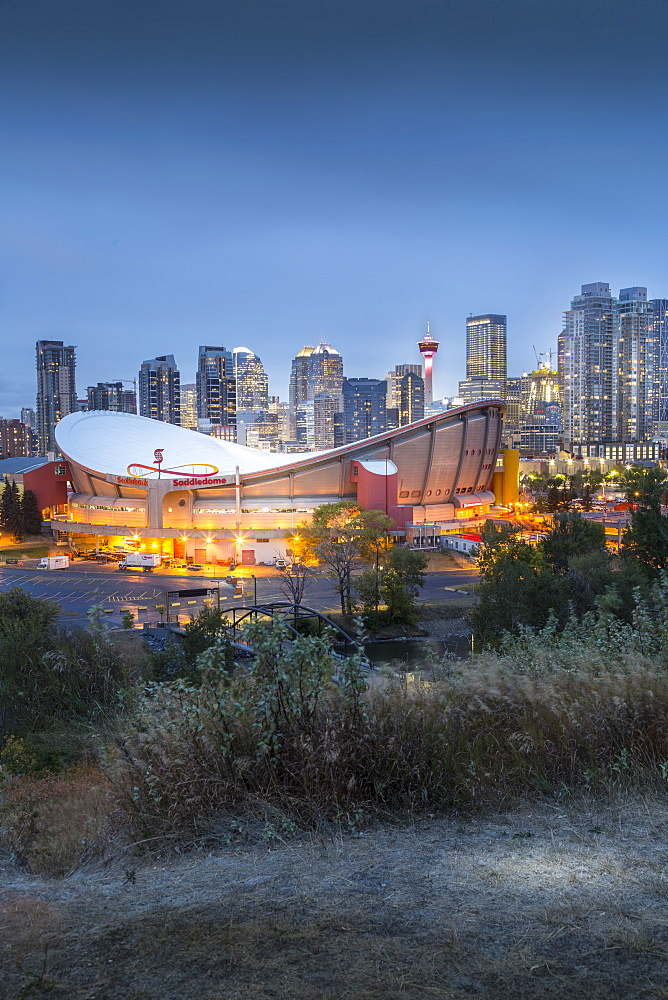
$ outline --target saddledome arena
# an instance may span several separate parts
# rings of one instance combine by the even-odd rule
[[[68,462],[71,487],[67,514],[53,519],[50,525],[62,540],[93,542],[109,548],[132,548],[160,552],[164,558],[189,559],[201,564],[233,559],[251,564],[286,555],[299,523],[308,520],[315,506],[345,499],[385,512],[395,521],[397,541],[424,539],[427,525],[436,536],[442,528],[486,513],[495,499],[491,489],[500,443],[504,403],[494,399],[455,409],[365,440],[322,453],[278,454],[249,448],[172,425],[131,414],[106,411],[88,411],[67,415],[56,427],[57,446]]]

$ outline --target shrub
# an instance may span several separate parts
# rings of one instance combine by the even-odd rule
[[[54,622],[59,610],[51,602],[35,599],[16,588],[0,598],[0,715],[0,733],[19,735],[68,720],[92,716],[103,709],[119,702],[119,692],[127,685],[127,672],[120,656],[103,632],[68,631],[55,627]]]
[[[360,817],[489,806],[500,807],[519,797],[563,794],[574,788],[647,777],[662,781],[668,773],[668,677],[661,663],[634,654],[588,660],[600,641],[596,635],[573,666],[568,639],[562,648],[556,635],[539,663],[535,649],[549,636],[527,635],[501,656],[489,653],[465,668],[449,668],[436,683],[408,687],[396,681],[369,691],[355,659],[340,667],[338,691],[327,682],[334,662],[320,639],[303,638],[288,646],[278,623],[259,623],[248,630],[259,656],[253,673],[224,673],[214,647],[199,660],[205,679],[200,689],[180,684],[153,686],[134,724],[120,741],[125,800],[146,835],[207,832],[220,810],[241,812],[263,802],[305,828],[333,821],[359,825]]]
[[[11,735],[6,738],[0,752],[0,780],[25,774],[31,774],[38,769],[38,760],[26,740]]]

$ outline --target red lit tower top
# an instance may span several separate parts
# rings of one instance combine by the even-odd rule
[[[427,334],[418,344],[419,349],[424,358],[425,403],[426,404],[433,402],[432,376],[433,368],[433,357],[437,353],[439,346],[439,342],[434,339],[430,333],[430,325],[428,321],[427,326]]]

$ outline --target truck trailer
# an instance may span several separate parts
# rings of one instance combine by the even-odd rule
[[[118,565],[118,570],[135,569],[141,569],[145,571],[149,571],[161,564],[161,557],[160,553],[154,553],[128,552],[125,557]]]
[[[69,566],[69,556],[65,555],[59,556],[48,556],[41,559],[36,568],[42,570],[50,570],[67,569]]]

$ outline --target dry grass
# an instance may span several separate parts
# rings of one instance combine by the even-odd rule
[[[125,868],[90,871],[51,886],[35,878],[23,887],[25,907],[15,925],[5,925],[12,944],[23,939],[19,970],[9,962],[4,969],[8,1000],[39,994],[40,981],[58,996],[132,1000],[199,998],[203,1000],[391,1000],[474,1000],[543,1000],[651,1000],[668,990],[665,959],[668,931],[665,915],[666,886],[662,854],[668,828],[666,799],[618,797],[606,803],[585,797],[565,807],[545,805],[481,819],[435,819],[404,827],[381,827],[353,837],[296,841],[272,851],[259,847],[132,860],[132,880]],[[31,925],[36,935],[32,949],[24,944]],[[16,885],[11,892],[11,906],[19,905]]]
[[[108,639],[114,649],[122,658],[126,669],[130,677],[134,680],[147,677],[150,672],[150,653],[146,645],[141,631],[137,630],[125,630],[108,632]]]
[[[59,909],[41,897],[22,894],[16,890],[0,891],[0,953],[5,964],[22,960],[46,945],[58,931],[61,925],[62,915]]]
[[[113,838],[119,819],[117,798],[115,790],[104,773],[94,767],[77,767],[61,774],[39,778],[23,777],[15,778],[5,785],[0,802],[0,844],[31,873],[52,876],[62,876],[76,868],[85,860],[102,855]]]
[[[266,721],[266,691],[258,692],[253,677],[240,678],[233,687],[213,695],[209,689],[178,694],[163,688],[146,704],[136,727],[122,739],[122,782],[128,805],[144,835],[205,832],[219,811],[244,812],[249,802],[263,801],[307,829],[330,823],[357,826],[377,817],[454,809],[500,808],[533,796],[563,797],[576,789],[645,782],[665,783],[668,778],[668,673],[646,661],[629,662],[604,674],[561,671],[552,674],[516,673],[488,656],[480,668],[470,668],[427,685],[410,688],[397,684],[371,690],[361,703],[333,694],[308,716],[286,713]]]

